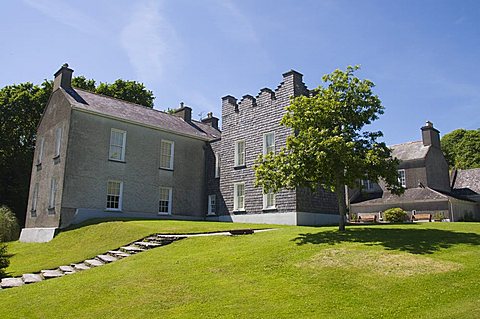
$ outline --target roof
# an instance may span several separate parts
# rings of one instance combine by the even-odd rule
[[[147,126],[166,131],[195,138],[206,140],[212,140],[220,138],[221,132],[207,124],[196,121],[189,123],[179,117],[157,110],[133,103],[75,88],[75,89],[64,90],[69,101],[74,108],[79,110],[97,114],[121,120],[132,122],[136,124]]]
[[[475,168],[473,169],[457,170],[457,174],[455,179],[453,188],[456,190],[463,189],[468,189],[480,195],[480,168]]]
[[[415,142],[410,142],[389,146],[392,150],[392,157],[397,158],[402,161],[412,160],[419,159],[424,159],[426,156],[431,146],[424,146],[422,141],[413,141]]]
[[[448,196],[440,193],[431,189],[427,187],[424,188],[420,187],[415,188],[411,188],[405,189],[405,193],[399,196],[393,194],[389,192],[384,192],[382,197],[380,198],[369,200],[354,204],[359,206],[377,204],[390,204],[411,202],[418,201],[428,201],[447,200]]]

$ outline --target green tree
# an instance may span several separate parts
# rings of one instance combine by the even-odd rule
[[[326,87],[320,86],[314,90],[312,96],[301,96],[293,99],[281,121],[282,125],[291,128],[294,133],[287,138],[286,146],[277,154],[260,155],[255,165],[256,185],[275,192],[282,188],[308,188],[314,191],[320,186],[337,194],[340,217],[339,222],[339,231],[345,230],[346,201],[345,196],[345,185],[358,188],[358,180],[366,178],[373,181],[382,178],[391,192],[398,194],[404,189],[399,185],[397,171],[398,161],[391,157],[391,150],[382,142],[377,142],[377,138],[383,136],[382,131],[374,132],[362,131],[364,126],[377,119],[384,109],[379,98],[371,92],[374,85],[370,80],[361,80],[353,75],[359,66],[349,66],[346,71],[338,70],[323,76]]]
[[[142,105],[148,107],[153,108],[153,99],[154,101],[153,91],[147,90],[143,84],[135,81],[127,81],[119,79],[111,84],[105,83],[101,83],[96,89],[96,93],[102,94],[124,100],[134,103]]]
[[[4,243],[0,242],[0,279],[6,276],[5,270],[9,265],[9,261],[7,253],[7,247]]]
[[[23,226],[25,216],[35,141],[36,130],[43,111],[47,104],[53,88],[53,81],[46,80],[39,85],[35,85],[30,82],[6,86],[0,89],[0,203],[11,207]],[[122,99],[149,107],[153,107],[154,94],[145,88],[143,84],[133,81],[117,80],[112,84],[102,83],[97,87],[94,80],[80,76],[72,78],[72,86],[93,92]]]
[[[474,130],[457,129],[444,135],[441,140],[442,149],[449,166],[462,169],[476,168],[480,168],[480,129]]]

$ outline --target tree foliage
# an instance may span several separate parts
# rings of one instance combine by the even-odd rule
[[[462,169],[476,168],[480,168],[480,129],[474,130],[457,129],[443,136],[441,140],[442,149],[449,166]]]
[[[0,242],[14,241],[18,239],[20,232],[20,228],[17,219],[15,215],[8,207],[4,206],[0,206]]]
[[[344,230],[346,210],[345,195],[345,185],[358,188],[358,181],[365,178],[376,182],[380,178],[384,179],[388,189],[394,193],[401,193],[403,189],[398,181],[397,171],[398,161],[391,158],[391,150],[382,142],[376,140],[383,135],[380,131],[374,132],[362,131],[363,127],[377,119],[384,109],[379,98],[371,92],[374,85],[370,80],[361,80],[353,75],[359,66],[348,66],[346,71],[336,70],[330,74],[324,75],[322,79],[326,86],[320,86],[312,92],[312,96],[301,96],[293,99],[281,121],[281,125],[291,128],[294,133],[287,138],[286,145],[278,154],[269,153],[265,156],[260,155],[255,165],[256,185],[274,191],[284,188],[292,189],[306,187],[314,191],[320,186],[336,193],[340,212],[339,230]]]
[[[0,242],[0,279],[6,276],[5,270],[9,265],[9,261],[7,253],[7,247],[4,243]]]
[[[24,222],[35,141],[36,130],[42,113],[48,102],[53,86],[53,81],[45,81],[39,85],[35,85],[29,82],[6,86],[0,89],[0,203],[11,207],[22,224]],[[136,103],[149,107],[153,107],[154,94],[145,88],[143,84],[134,81],[118,80],[111,84],[101,83],[97,86],[95,80],[81,76],[72,78],[72,86],[93,92],[98,93]]]

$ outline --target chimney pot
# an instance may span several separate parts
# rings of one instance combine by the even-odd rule
[[[54,80],[53,91],[58,90],[56,89],[62,88],[66,90],[72,88],[71,85],[73,70],[69,68],[67,63],[64,63],[60,69],[54,74]]]
[[[432,122],[428,121],[426,121],[426,125],[421,128],[422,134],[422,141],[424,146],[432,146],[437,148],[441,148],[440,141],[440,137],[439,133],[441,133],[436,129],[435,129]]]

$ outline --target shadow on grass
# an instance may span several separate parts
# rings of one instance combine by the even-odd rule
[[[354,228],[348,229],[344,232],[334,231],[329,231],[314,233],[309,233],[301,234],[292,240],[298,245],[313,244],[328,244],[332,245],[347,242],[352,242],[361,243],[372,246],[382,246],[389,250],[396,250],[408,252],[414,254],[430,254],[441,249],[448,248],[458,244],[476,245],[480,245],[480,235],[473,233],[465,233],[434,229],[393,229],[377,228]]]

